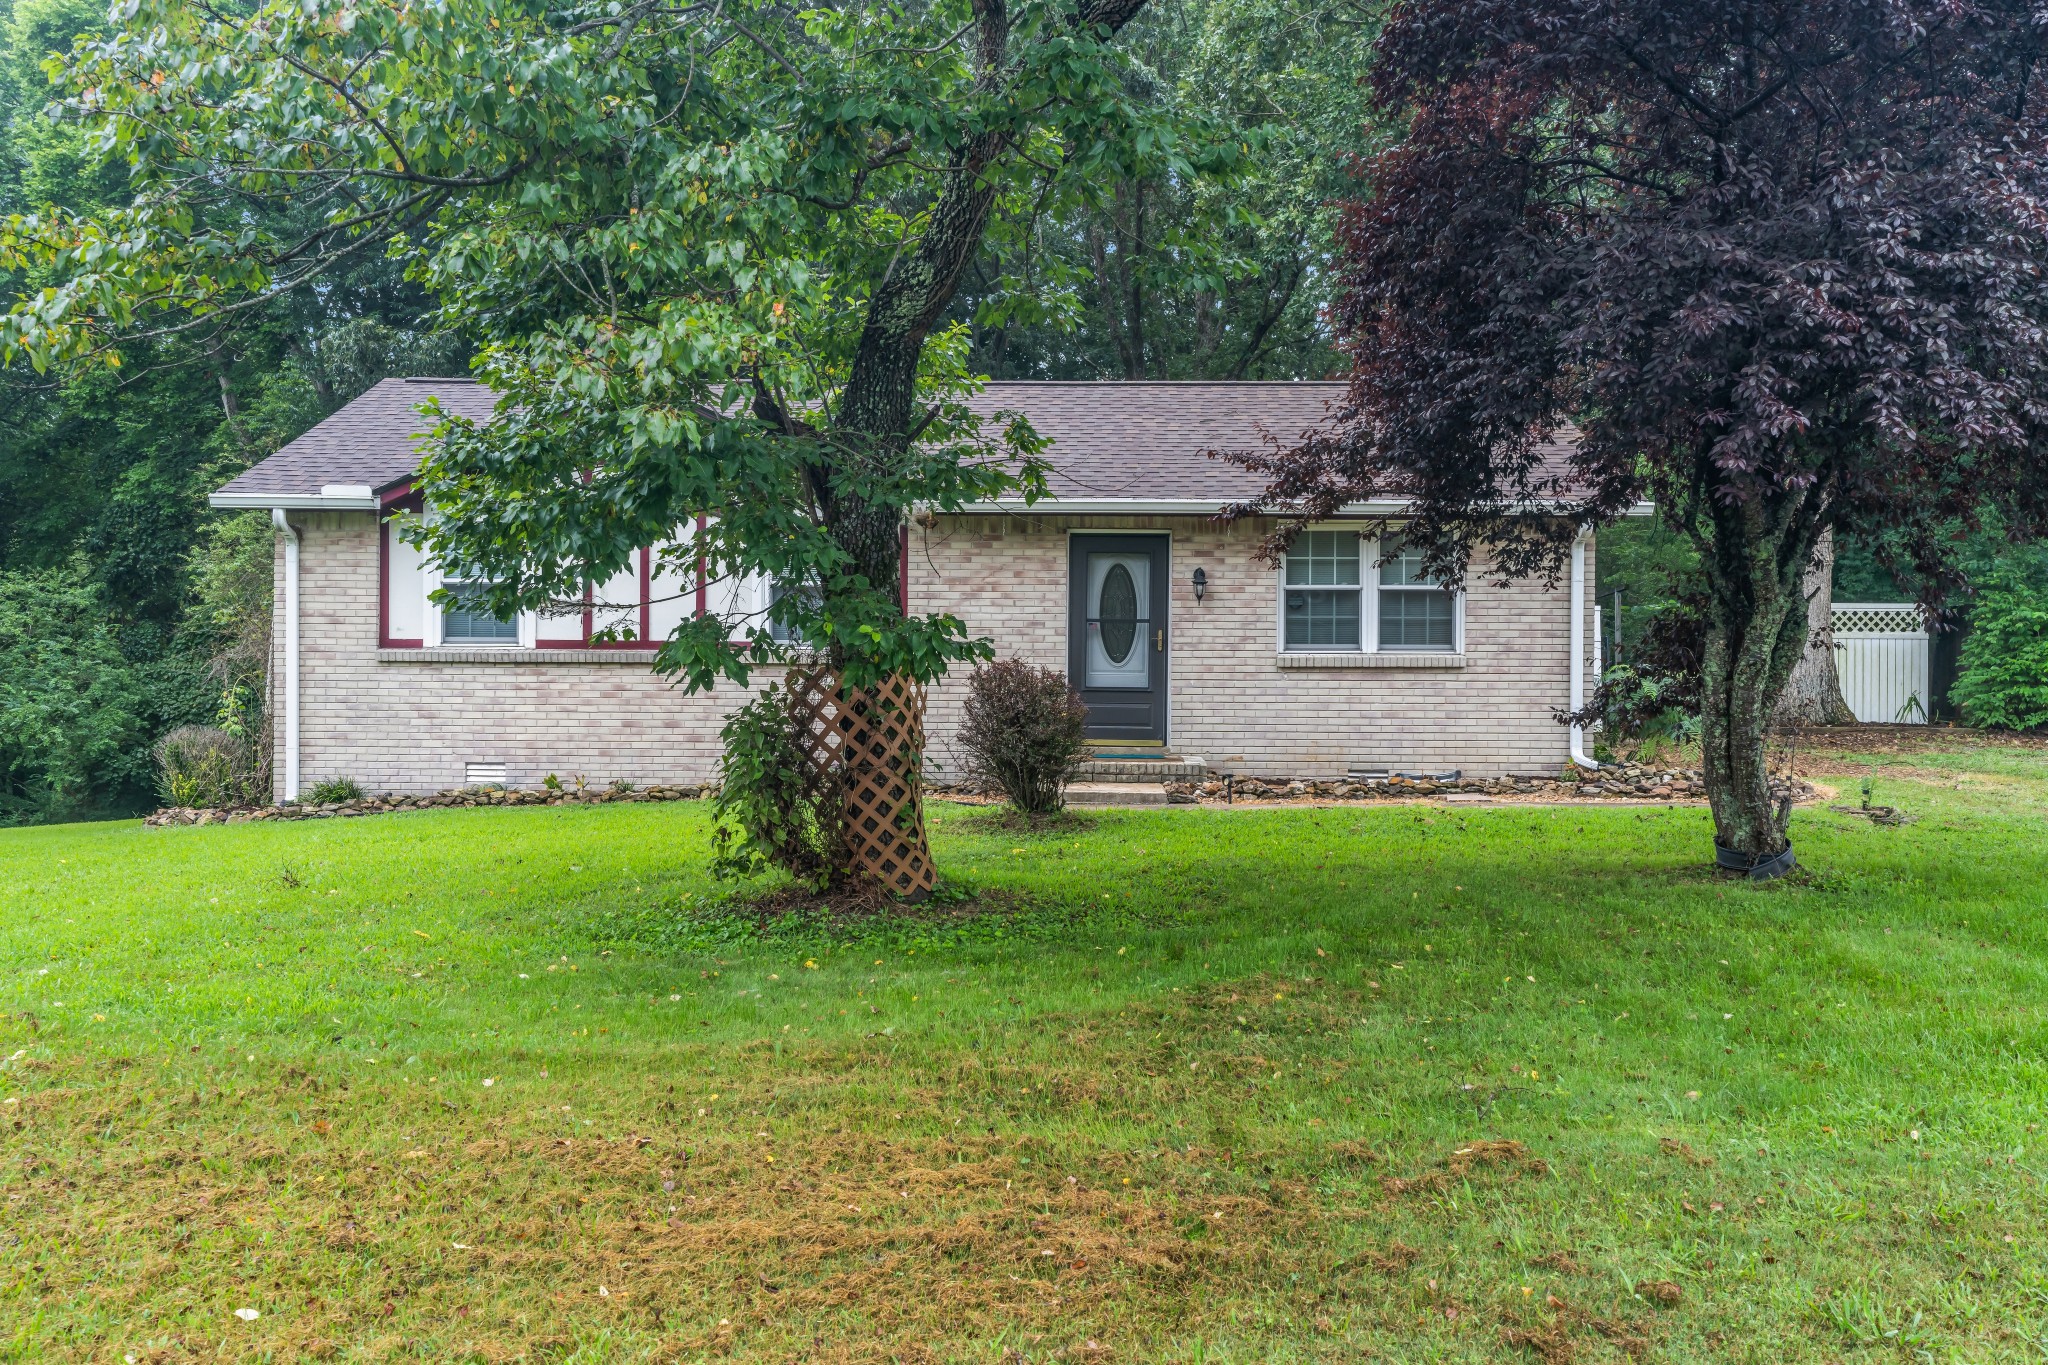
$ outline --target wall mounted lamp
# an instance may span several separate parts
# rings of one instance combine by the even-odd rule
[[[1192,581],[1192,586],[1195,599],[1198,603],[1203,600],[1208,582],[1205,568],[1198,567],[1193,570]]]

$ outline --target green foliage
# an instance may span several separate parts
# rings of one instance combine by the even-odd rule
[[[839,866],[836,790],[808,780],[808,762],[798,744],[800,723],[789,695],[779,684],[771,684],[754,700],[730,714],[721,732],[720,786],[712,807],[718,823],[713,836],[713,873],[723,879],[741,879],[775,868],[800,882],[822,887]]]
[[[1595,699],[1604,729],[1603,739],[1607,742],[1652,739],[1684,744],[1698,741],[1700,721],[1697,711],[1698,678],[1677,677],[1646,667],[1620,662],[1605,669]]]
[[[320,289],[272,294],[249,310],[188,334],[136,338],[121,369],[84,368],[36,382],[17,357],[0,383],[0,573],[57,572],[90,586],[131,686],[116,692],[140,696],[138,725],[110,714],[101,730],[130,735],[133,748],[120,765],[94,765],[94,782],[116,782],[64,807],[120,812],[151,800],[151,740],[180,725],[211,720],[228,694],[234,722],[257,732],[267,663],[271,532],[262,514],[212,514],[205,494],[389,373],[459,373],[467,344],[422,329],[425,293],[401,279],[403,264],[370,253],[336,265]],[[22,0],[0,8],[0,215],[81,215],[123,211],[135,193],[124,158],[108,157],[85,120],[45,115],[45,105],[65,92],[52,84],[44,64],[107,31],[107,8],[87,0]],[[318,207],[245,202],[227,217],[280,233],[319,219]],[[33,293],[58,278],[54,263],[0,251],[0,291]]]
[[[970,680],[957,741],[967,755],[969,774],[1000,789],[1020,813],[1045,814],[1063,809],[1065,788],[1079,762],[1086,756],[1086,708],[1063,670],[1037,667],[1015,658],[976,669]]]
[[[1978,594],[1972,616],[1972,629],[1962,642],[1959,674],[1951,694],[1971,724],[2025,731],[2048,727],[2048,546],[2009,550],[1978,579]]]
[[[269,794],[260,758],[247,736],[221,728],[193,725],[176,728],[159,739],[153,749],[160,796],[166,806],[193,808],[243,807],[265,803]]]
[[[1129,96],[1156,105],[1239,143],[1245,153],[1228,176],[1191,178],[1140,165],[1080,187],[1067,200],[1019,202],[997,218],[955,313],[975,323],[974,366],[998,378],[1323,378],[1343,368],[1324,314],[1333,280],[1333,203],[1356,190],[1351,156],[1370,149],[1379,135],[1358,74],[1368,68],[1378,18],[1361,6],[1290,6],[1274,0],[1155,0],[1125,33]]]
[[[341,777],[328,779],[315,783],[309,788],[304,799],[311,804],[333,804],[361,800],[365,794],[360,784],[352,778]]]
[[[0,825],[80,819],[121,812],[138,802],[148,787],[147,722],[152,706],[148,690],[124,654],[97,590],[75,572],[0,573]]]
[[[228,693],[247,691],[260,703],[270,654],[274,563],[274,532],[268,516],[259,511],[227,513],[202,523],[185,565],[191,588],[184,628],[207,641],[216,673]]]
[[[675,562],[801,586],[781,623],[840,662],[854,686],[898,673],[926,679],[989,650],[946,615],[904,621],[894,595],[896,529],[913,504],[945,509],[1042,486],[1027,425],[973,414],[967,330],[943,319],[986,223],[1127,175],[1194,181],[1240,162],[1246,141],[1141,100],[1116,35],[1144,0],[1062,0],[798,14],[763,0],[711,8],[545,8],[511,0],[327,11],[284,0],[229,11],[142,0],[56,66],[66,104],[103,150],[133,162],[134,196],[98,212],[37,211],[0,230],[0,257],[50,280],[0,321],[0,348],[35,365],[128,365],[141,338],[187,338],[262,308],[388,242],[441,303],[440,324],[481,344],[476,370],[507,397],[497,421],[481,427],[448,418],[422,484],[441,516],[419,534],[442,560],[494,585],[491,605],[504,612],[569,597],[704,515],[716,520]],[[700,688],[776,654],[763,620],[694,620],[663,646],[657,665]]]
[[[1595,558],[1595,600],[1603,609],[1603,629],[1608,632],[1607,661],[1627,661],[1659,615],[1669,609],[1700,576],[1698,553],[1689,539],[1660,516],[1624,518],[1598,531]]]

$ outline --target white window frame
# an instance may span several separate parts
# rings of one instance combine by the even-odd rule
[[[1389,528],[1380,538],[1368,537],[1353,526],[1311,523],[1302,530],[1350,533],[1359,539],[1361,611],[1360,646],[1355,649],[1333,646],[1288,647],[1286,632],[1287,569],[1284,560],[1275,571],[1275,654],[1296,659],[1313,656],[1364,657],[1385,653],[1424,660],[1462,658],[1466,647],[1466,593],[1463,589],[1453,592],[1453,643],[1449,650],[1426,650],[1411,648],[1383,651],[1380,646],[1381,561],[1388,541],[1399,537],[1401,528]]]
[[[1355,589],[1360,595],[1360,647],[1328,646],[1289,647],[1286,629],[1287,564],[1285,558],[1276,570],[1275,630],[1275,648],[1278,653],[1295,656],[1360,654],[1370,652],[1376,628],[1376,622],[1372,604],[1377,579],[1376,568],[1368,557],[1364,540],[1353,526],[1309,525],[1303,532],[1331,532],[1350,535],[1359,541],[1360,565],[1359,583]],[[1317,590],[1345,590],[1343,585],[1328,585]]]
[[[1449,649],[1431,649],[1412,647],[1382,650],[1379,644],[1380,601],[1382,590],[1419,592],[1443,590],[1404,585],[1387,588],[1381,583],[1381,559],[1387,554],[1387,541],[1399,539],[1399,531],[1389,530],[1375,542],[1371,573],[1373,588],[1370,608],[1372,652],[1424,656],[1462,656],[1465,651],[1465,593],[1462,589],[1452,593],[1452,613],[1453,637]]]
[[[443,637],[444,616],[442,604],[433,599],[433,594],[441,588],[446,580],[441,565],[436,558],[423,564],[422,581],[423,638],[425,648],[471,649],[484,650],[535,649],[538,636],[538,613],[522,610],[518,616],[518,638],[516,642],[485,643],[481,642],[465,642],[445,643]],[[430,508],[426,514],[430,519],[433,514]]]

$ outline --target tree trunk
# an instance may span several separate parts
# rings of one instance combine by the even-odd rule
[[[1716,563],[1709,568],[1713,584],[1702,673],[1702,726],[1703,774],[1718,846],[1756,863],[1785,851],[1788,809],[1781,810],[1772,797],[1766,749],[1770,718],[1787,679],[1807,644],[1807,614],[1800,590],[1807,555],[1789,551],[1786,542],[1800,539],[1792,531],[1765,526],[1766,515],[1757,509],[1731,508],[1716,518]]]
[[[1807,605],[1808,644],[1796,664],[1774,714],[1775,721],[1833,725],[1850,724],[1856,721],[1842,696],[1831,631],[1832,579],[1835,556],[1832,527],[1823,532],[1803,584]]]
[[[1010,134],[999,127],[968,138],[946,171],[914,251],[896,261],[874,289],[834,420],[834,459],[859,468],[883,469],[906,456],[912,437],[918,363],[929,332],[947,310],[982,240],[997,194],[991,169],[1010,146]],[[900,572],[900,533],[908,508],[820,488],[824,526],[866,582],[866,592],[897,600],[893,587]],[[1008,73],[1006,54],[1010,31],[1005,0],[974,0],[976,94],[992,101],[1000,96]],[[1084,0],[1077,18],[1083,23],[1112,33],[1119,30],[1142,9],[1147,0]],[[859,643],[837,641],[832,662],[843,672]],[[923,845],[922,802],[913,802],[910,815],[917,843]],[[856,679],[856,685],[878,686],[882,679]],[[913,768],[922,755],[908,755]]]

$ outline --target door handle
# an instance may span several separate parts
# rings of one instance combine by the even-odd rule
[[[1163,652],[1163,628],[1155,632],[1155,649]]]

